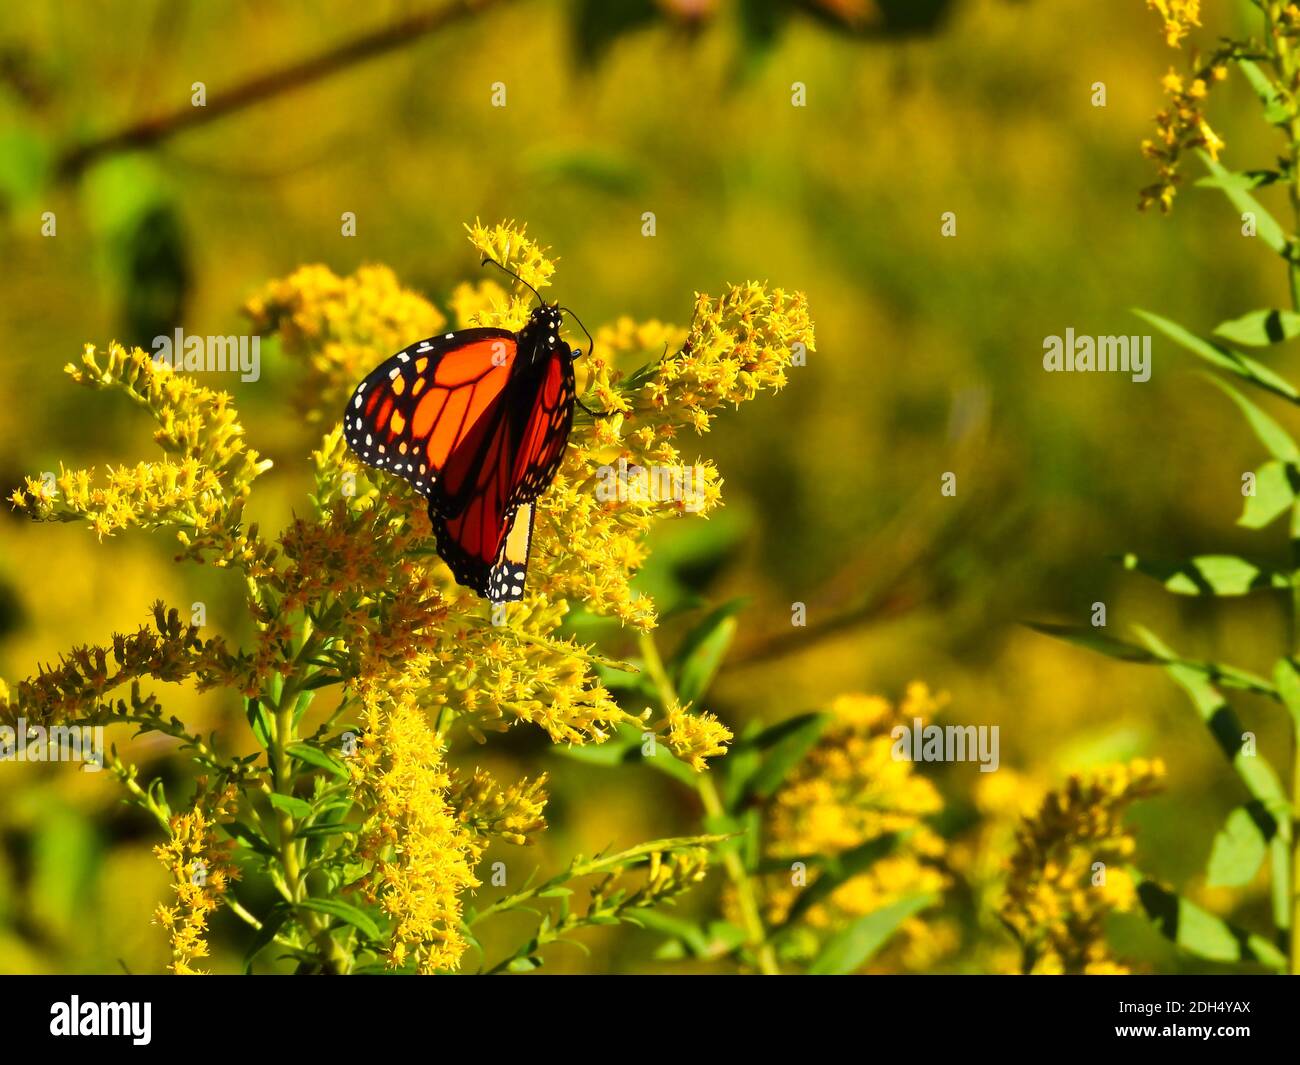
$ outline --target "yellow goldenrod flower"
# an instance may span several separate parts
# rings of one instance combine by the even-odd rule
[[[1168,107],[1156,115],[1156,136],[1142,141],[1141,152],[1156,163],[1157,181],[1141,190],[1139,206],[1143,210],[1154,204],[1166,214],[1171,210],[1180,178],[1179,169],[1183,154],[1190,149],[1202,148],[1215,160],[1226,145],[1209,123],[1202,110],[1212,84],[1225,78],[1227,73],[1225,56],[1215,55],[1204,66],[1197,66],[1189,81],[1172,69],[1162,78],[1162,86],[1170,101]],[[1166,40],[1176,48],[1192,26],[1199,26],[1199,0],[1148,0],[1148,6],[1159,12],[1165,20]]]
[[[811,856],[836,856],[892,833],[900,834],[894,852],[874,862],[866,872],[848,878],[825,899],[808,908],[802,920],[814,934],[807,949],[815,950],[816,936],[912,894],[942,894],[950,880],[940,863],[945,851],[944,840],[924,822],[943,807],[939,793],[930,781],[916,773],[913,762],[893,758],[893,727],[932,716],[944,703],[923,684],[914,683],[896,706],[878,696],[851,694],[838,697],[829,708],[834,720],[771,800],[765,814],[764,856],[772,860],[800,862]],[[770,924],[781,924],[804,888],[790,873],[764,877],[765,915]],[[927,958],[949,949],[936,940],[925,947],[930,935],[927,922],[914,918],[903,924],[899,949],[914,958]],[[818,873],[810,867],[806,884],[815,883]]]
[[[231,785],[214,797],[203,797],[203,783],[200,779],[200,801],[190,812],[171,817],[169,842],[154,848],[154,852],[171,873],[176,900],[173,906],[158,905],[154,920],[168,930],[173,958],[168,968],[176,975],[203,975],[194,962],[209,955],[205,937],[209,915],[218,908],[231,880],[239,878],[239,871],[230,861],[231,841],[218,842],[215,829],[218,822],[229,814],[236,800],[236,789]]]
[[[244,444],[242,428],[226,393],[209,389],[138,348],[128,351],[115,342],[101,358],[92,344],[86,346],[80,366],[68,365],[65,370],[73,380],[92,389],[118,389],[150,413],[159,426],[153,437],[168,456],[165,460],[106,470],[105,477],[95,478],[93,470],[62,470],[53,485],[31,477],[10,499],[36,520],[85,520],[99,538],[130,527],[177,529],[182,542],[195,551],[234,534],[253,480],[272,466]]]
[[[1164,774],[1163,762],[1139,760],[1072,776],[1065,786],[1046,795],[1034,816],[1024,819],[1018,831],[1000,915],[1021,942],[1024,971],[1034,973],[1126,972],[1110,954],[1103,925],[1108,914],[1133,908],[1137,892],[1127,868],[1136,843],[1122,822],[1131,803],[1160,791]]]
[[[1193,27],[1200,27],[1200,0],[1147,0],[1148,8],[1158,12],[1164,21],[1164,27],[1167,45],[1177,48]]]
[[[154,418],[159,461],[27,479],[10,500],[38,520],[84,520],[101,537],[131,527],[175,530],[188,559],[238,571],[253,635],[236,649],[156,603],[153,627],[114,636],[111,645],[80,647],[10,689],[0,684],[0,716],[38,723],[127,724],[173,737],[223,780],[248,789],[240,815],[255,822],[269,768],[278,831],[253,851],[287,901],[305,898],[323,882],[311,862],[354,871],[351,887],[388,919],[380,941],[295,914],[277,934],[302,952],[317,950],[323,970],[347,972],[353,943],[383,951],[392,965],[430,972],[456,968],[463,951],[462,896],[478,884],[472,868],[493,840],[526,845],[544,829],[545,777],[502,785],[481,769],[457,778],[442,763],[448,731],[459,724],[474,740],[522,721],[539,726],[555,743],[601,743],[625,724],[646,725],[619,705],[598,678],[597,666],[615,666],[560,630],[573,603],[645,630],[655,625],[655,604],[631,591],[631,580],[645,559],[644,535],[660,517],[706,514],[720,503],[721,480],[712,464],[679,451],[684,430],[708,431],[714,411],[780,387],[793,356],[813,349],[805,299],[751,282],[696,301],[688,326],[619,321],[596,329],[595,350],[577,366],[579,389],[611,416],[578,419],[555,484],[538,502],[528,595],[499,615],[456,581],[438,556],[423,498],[352,456],[338,424],[344,399],[360,376],[411,341],[443,331],[445,315],[378,265],[341,279],[323,266],[307,266],[263,289],[246,310],[305,371],[300,405],[308,423],[322,423],[311,505],[273,538],[242,517],[252,482],[271,465],[248,447],[231,399],[137,350],[88,348],[72,378],[87,387],[120,390]],[[171,822],[171,844],[159,851],[177,872],[177,901],[157,915],[173,935],[174,971],[193,971],[209,914],[231,874],[213,857],[200,891],[178,879],[226,812],[225,799]],[[146,678],[240,693],[262,754],[226,761],[140,687]],[[704,875],[704,850],[652,854],[647,881],[638,891],[612,880],[593,895],[590,922],[671,897]],[[473,246],[540,290],[551,282],[555,261],[520,226],[468,226]],[[458,323],[518,328],[533,299],[499,277],[456,289],[450,310]],[[603,499],[597,489],[612,463],[691,469],[692,495]],[[723,751],[732,734],[715,717],[674,707],[660,726],[670,747],[696,768]],[[334,825],[298,795],[295,783],[317,771],[345,775],[360,826]],[[302,715],[321,688],[342,693],[328,725],[312,737],[297,732]],[[349,720],[363,737],[343,769],[324,749],[330,729]],[[160,819],[165,813],[138,786],[132,793]],[[135,768],[118,764],[114,773],[134,785]]]
[[[471,848],[475,861],[493,838],[518,845],[529,845],[546,827],[543,812],[547,799],[544,774],[535,780],[521,780],[504,788],[484,770],[476,768],[468,778],[453,778],[448,797],[458,821],[473,833]]]
[[[309,424],[332,424],[340,415],[345,400],[360,379],[381,360],[415,340],[440,332],[446,318],[424,298],[401,287],[391,269],[383,266],[363,266],[348,278],[339,278],[323,265],[303,266],[288,277],[271,283],[245,305],[245,312],[260,332],[277,332],[285,355],[306,365],[307,372],[299,393],[299,406]]]
[[[356,803],[369,815],[361,836],[361,853],[374,864],[363,885],[368,897],[395,921],[389,962],[397,967],[409,961],[423,974],[456,967],[466,944],[460,925],[460,892],[478,885],[469,863],[474,845],[468,833],[458,822],[446,798],[450,781],[442,762],[441,745],[408,691],[385,692],[367,680],[358,686],[365,731],[352,771]]]
[[[698,773],[706,769],[706,758],[716,757],[725,753],[727,745],[733,738],[732,732],[712,714],[707,712],[689,713],[675,701],[664,708],[667,730],[667,742],[675,755],[692,766]]]

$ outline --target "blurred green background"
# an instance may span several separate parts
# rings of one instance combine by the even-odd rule
[[[210,103],[246,79],[327,50],[433,5],[160,2],[10,5],[0,31],[0,484],[8,491],[26,473],[146,457],[150,431],[131,410],[67,385],[60,368],[88,342],[147,341],[158,331],[229,334],[246,328],[238,308],[264,282],[316,261],[342,274],[377,261],[442,305],[455,283],[478,274],[462,223],[516,218],[562,259],[553,291],[591,326],[622,315],[685,322],[695,294],[752,277],[809,294],[818,346],[784,391],[721,418],[697,449],[719,463],[727,508],[705,525],[670,523],[657,538],[649,582],[679,582],[711,599],[750,596],[734,654],[715,687],[710,708],[732,724],[791,716],[853,689],[894,694],[915,677],[951,694],[950,720],[1001,726],[1002,766],[1050,784],[1083,765],[1141,754],[1167,760],[1170,790],[1137,811],[1143,865],[1247,924],[1268,912],[1261,888],[1195,891],[1213,833],[1243,794],[1181,694],[1156,672],[1092,657],[1022,628],[1028,618],[1087,623],[1094,601],[1107,603],[1111,633],[1142,621],[1180,650],[1266,671],[1285,637],[1282,609],[1266,596],[1214,604],[1175,600],[1107,559],[1120,551],[1175,559],[1206,550],[1259,551],[1238,528],[1241,476],[1262,458],[1225,398],[1158,338],[1151,381],[1042,372],[1045,335],[1137,333],[1136,304],[1202,328],[1284,297],[1282,272],[1217,196],[1185,189],[1170,220],[1136,211],[1137,190],[1152,179],[1137,148],[1161,102],[1160,77],[1179,60],[1141,0],[838,2],[502,2],[410,43],[139,150],[108,152],[74,174],[66,163],[74,146],[189,105],[193,82],[204,82]],[[113,782],[65,766],[0,769],[0,972],[159,971],[167,944],[149,914],[168,891],[149,823],[121,804]],[[173,566],[167,538],[127,535],[98,545],[83,526],[34,526],[0,509],[0,674],[13,683],[70,646],[143,624],[151,601],[207,602],[209,623],[239,635],[239,591],[224,575]],[[541,734],[522,730],[464,757],[515,774],[551,770],[554,791],[547,842],[523,858],[551,867],[574,853],[680,831],[696,813],[667,780],[612,777],[550,755]],[[254,517],[276,528],[301,504],[311,439],[287,402],[292,370],[267,359],[259,382],[229,382],[253,444],[277,463],[255,497]],[[1217,89],[1212,113],[1237,169],[1271,158],[1244,86]],[[587,936],[595,956],[557,953],[552,968],[647,968],[650,938],[618,930]],[[238,713],[219,699],[177,690],[166,707],[208,728]],[[971,812],[974,765],[936,773],[958,823]],[[1181,964],[1151,932],[1128,928],[1125,951],[1163,969]],[[1247,699],[1239,710],[1280,765],[1289,756],[1275,722]],[[132,754],[175,780],[186,770],[161,744]],[[1204,40],[1240,13],[1229,3],[1208,14]],[[971,942],[942,967],[979,968]],[[217,947],[238,958],[240,938],[222,923]],[[808,628],[790,627],[791,603],[807,604]],[[340,236],[342,212],[356,212],[357,236]],[[957,473],[957,497],[939,495],[944,472]],[[791,83],[807,85],[807,107],[791,106]],[[956,213],[957,236],[941,237],[941,214]],[[57,216],[57,237],[40,235],[45,211]],[[496,81],[506,84],[507,107],[489,104]],[[641,236],[644,211],[656,213],[657,235]]]

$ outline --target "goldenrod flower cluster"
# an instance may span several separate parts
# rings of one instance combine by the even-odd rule
[[[823,901],[810,906],[802,918],[816,941],[818,934],[913,894],[943,892],[949,881],[940,864],[945,848],[943,840],[925,821],[942,809],[942,799],[932,783],[917,773],[911,761],[894,759],[892,728],[932,717],[943,702],[920,682],[910,685],[903,699],[895,705],[882,697],[856,694],[841,696],[829,707],[834,720],[774,796],[766,811],[764,851],[767,857],[792,863],[837,856],[890,834],[899,834],[899,845],[859,875],[849,877]],[[782,923],[803,889],[789,872],[765,877],[765,917],[770,925]],[[901,948],[920,964],[938,952],[926,922],[914,917],[902,926]],[[810,863],[806,875],[808,887],[821,875]]]
[[[415,293],[401,287],[391,269],[377,265],[363,266],[348,278],[339,278],[322,264],[301,267],[286,278],[272,282],[246,304],[245,310],[260,333],[276,333],[285,353],[307,368],[298,393],[298,405],[309,424],[334,424],[353,388],[377,364],[376,351],[391,355],[415,339],[431,336],[442,330],[446,319],[433,305]]]
[[[615,916],[625,910],[648,907],[681,894],[705,878],[709,864],[709,852],[705,847],[688,847],[665,853],[656,851],[651,854],[644,878],[638,886],[629,886],[641,871],[622,869],[608,874],[592,888],[586,917]]]
[[[191,812],[171,816],[169,841],[154,848],[154,852],[173,876],[174,906],[158,905],[154,919],[167,930],[171,941],[172,959],[168,969],[176,975],[203,975],[194,963],[209,954],[205,936],[209,915],[219,907],[231,881],[239,877],[239,870],[230,862],[231,840],[219,841],[215,833],[218,822],[230,815],[237,801],[236,789],[228,786],[216,795],[204,795],[204,780],[199,780],[199,798]]]
[[[0,684],[0,718],[8,724],[21,717],[34,726],[46,727],[73,721],[96,721],[107,708],[100,705],[118,687],[149,677],[170,682],[191,681],[200,691],[219,685],[233,687],[244,683],[244,667],[227,649],[221,637],[200,638],[198,626],[182,623],[178,612],[156,601],[152,608],[154,627],[142,627],[134,634],[115,634],[109,646],[76,646],[62,656],[57,666],[43,666],[35,676],[20,681],[12,690]]]
[[[1136,889],[1127,867],[1135,850],[1135,839],[1122,822],[1127,809],[1136,800],[1159,792],[1165,772],[1163,762],[1140,760],[1073,775],[1063,787],[1046,794],[1036,814],[1021,822],[1010,864],[1005,897],[1000,907],[1001,917],[1021,942],[1024,972],[1040,974],[1071,973],[1105,974],[1129,971],[1112,956],[1105,939],[1105,919],[1111,912],[1131,910],[1136,900]]]
[[[1177,48],[1193,27],[1200,27],[1200,0],[1147,0],[1148,8],[1157,12],[1163,18],[1167,45]]]
[[[1204,105],[1212,85],[1227,78],[1227,53],[1215,53],[1208,62],[1200,63],[1194,50],[1191,57],[1193,72],[1185,77],[1171,68],[1161,81],[1170,104],[1156,115],[1156,136],[1142,141],[1141,152],[1156,163],[1157,181],[1140,191],[1139,208],[1143,210],[1157,203],[1164,214],[1171,210],[1180,179],[1179,169],[1185,152],[1200,148],[1216,161],[1225,144],[1210,125],[1204,113]],[[1191,29],[1200,26],[1200,0],[1147,0],[1147,6],[1162,16],[1167,45],[1178,49]]]
[[[421,974],[455,968],[466,943],[460,927],[460,893],[479,884],[469,864],[475,848],[473,839],[457,819],[445,796],[451,782],[442,761],[442,744],[407,691],[388,693],[366,680],[358,684],[365,733],[351,766],[357,804],[368,815],[360,839],[360,853],[374,864],[360,886],[370,901],[375,901],[394,922],[389,959],[393,966],[413,965]]]
[[[677,757],[691,765],[695,771],[700,772],[706,768],[706,759],[719,756],[725,753],[726,747],[733,737],[732,731],[712,714],[707,712],[688,713],[678,702],[672,701],[665,708],[667,732],[666,738],[670,748]]]
[[[492,838],[518,845],[529,845],[547,827],[543,814],[547,800],[545,774],[533,780],[524,779],[504,787],[484,770],[476,768],[468,777],[454,778],[448,797],[458,821],[469,828],[473,835],[471,846],[477,858]]]
[[[1142,142],[1142,153],[1156,162],[1158,181],[1141,191],[1140,208],[1144,208],[1157,203],[1164,212],[1171,210],[1180,176],[1179,169],[1184,152],[1201,147],[1215,160],[1225,146],[1223,141],[1210,125],[1203,111],[1204,103],[1213,84],[1226,78],[1227,70],[1222,60],[1216,59],[1186,79],[1171,69],[1161,83],[1170,100],[1169,106],[1156,115],[1157,136]]]
[[[138,348],[129,351],[114,342],[101,357],[92,344],[85,347],[80,366],[69,364],[64,370],[77,383],[90,388],[119,390],[148,412],[159,426],[153,437],[169,458],[132,467],[109,468],[101,479],[91,470],[62,470],[52,486],[39,478],[27,477],[24,487],[11,493],[12,504],[40,520],[86,520],[99,538],[130,527],[153,529],[171,526],[181,531],[185,544],[218,528],[232,529],[238,525],[252,481],[272,465],[243,443],[243,430],[228,394],[205,387]]]

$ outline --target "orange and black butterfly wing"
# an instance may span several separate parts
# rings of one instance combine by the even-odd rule
[[[519,600],[524,591],[534,514],[531,503],[550,484],[560,464],[572,425],[575,392],[572,365],[566,352],[549,354],[539,372],[523,374],[512,384],[506,401],[511,415],[494,426],[473,467],[473,489],[464,508],[451,516],[430,511],[440,552],[458,581],[495,602]],[[454,456],[447,477],[459,463],[459,456]]]
[[[345,441],[363,461],[404,478],[429,500],[430,513],[453,516],[465,510],[476,488],[478,468],[509,417],[507,393],[518,349],[516,334],[501,329],[474,328],[420,341],[384,361],[353,392],[343,416]]]
[[[495,557],[489,561],[490,547],[478,541],[473,518],[468,513],[449,520],[432,514],[439,555],[447,562],[458,583],[474,590],[481,596],[493,602],[509,602],[523,599],[535,514],[533,502],[521,504],[511,515]]]

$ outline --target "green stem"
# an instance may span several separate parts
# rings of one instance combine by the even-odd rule
[[[761,972],[765,975],[779,975],[780,971],[773,948],[767,940],[767,933],[761,917],[754,881],[749,874],[736,847],[727,847],[723,854],[724,867],[734,888],[746,938],[745,943],[755,958]],[[638,641],[646,669],[665,708],[679,703],[678,696],[665,668],[653,638],[649,633],[642,633]],[[706,770],[696,774],[696,789],[708,818],[716,822],[726,817],[726,811],[711,772]]]
[[[562,875],[505,897],[480,911],[469,921],[473,926],[491,916],[514,909],[545,891],[562,883],[626,865],[640,858],[653,854],[718,843],[728,838],[722,835],[702,835],[698,836],[666,838],[644,842],[616,853],[585,860],[573,862]]]
[[[1291,975],[1300,975],[1300,817],[1296,816],[1300,808],[1300,725],[1297,725],[1293,752],[1292,825],[1292,851],[1289,889],[1291,893],[1291,915],[1289,969]]]
[[[1295,235],[1300,229],[1300,109],[1296,102],[1297,78],[1296,57],[1286,36],[1277,31],[1283,8],[1280,0],[1269,0],[1264,7],[1266,40],[1273,54],[1273,65],[1290,108],[1287,135],[1290,151],[1289,195],[1293,221],[1293,235],[1288,247],[1288,270],[1293,308],[1300,311],[1300,254],[1297,249]],[[1289,895],[1288,905],[1283,906],[1282,913],[1289,914],[1290,931],[1289,952],[1289,970],[1292,975],[1300,975],[1300,722],[1294,726],[1291,828],[1292,836],[1289,869],[1278,870],[1276,876],[1288,875],[1288,882],[1280,887],[1281,894]],[[1293,571],[1290,610],[1290,644],[1300,653],[1297,643],[1300,638],[1300,503],[1292,512],[1291,542]]]
[[[268,756],[274,792],[292,798],[295,777],[288,749],[297,739],[295,717],[298,700],[308,679],[307,661],[315,654],[318,641],[313,633],[310,619],[304,619],[301,648],[293,660],[294,671],[283,682],[278,698],[265,700],[273,715],[268,747]],[[309,893],[302,863],[304,854],[302,842],[297,837],[298,822],[288,810],[274,808],[277,831],[277,849],[290,904],[300,903]],[[321,954],[321,965],[327,973],[343,975],[350,971],[353,960],[329,931],[329,917],[312,911],[299,911],[302,920]]]

